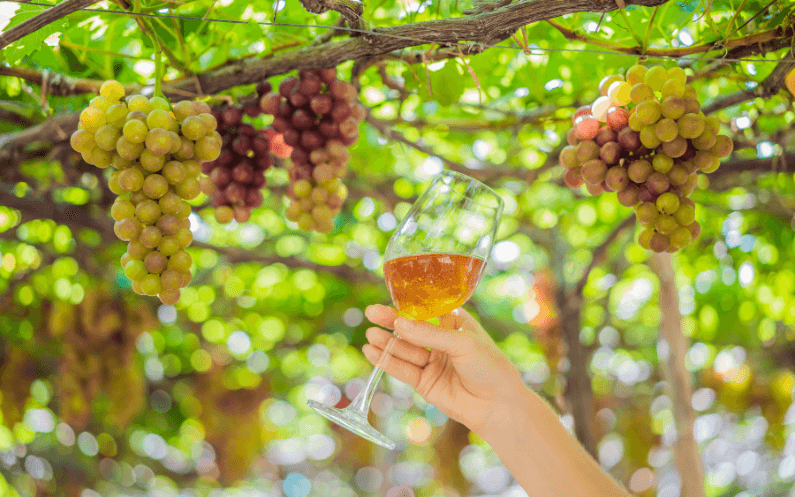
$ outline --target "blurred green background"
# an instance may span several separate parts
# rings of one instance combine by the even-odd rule
[[[152,84],[153,46],[132,17],[102,12],[131,6],[104,2],[60,20],[3,50],[0,78],[0,496],[108,497],[118,495],[174,496],[526,496],[487,444],[420,398],[410,387],[385,376],[373,401],[371,422],[400,443],[396,451],[386,451],[332,424],[306,407],[307,398],[344,406],[355,396],[372,368],[361,353],[368,322],[362,313],[370,303],[390,304],[382,273],[382,254],[392,231],[433,175],[447,167],[468,173],[495,188],[506,201],[505,216],[484,279],[467,305],[522,373],[527,385],[549,400],[573,432],[577,405],[590,425],[584,442],[603,466],[637,496],[678,497],[681,493],[674,451],[677,434],[672,396],[662,364],[670,351],[659,338],[662,320],[679,318],[661,310],[657,267],[636,241],[632,213],[610,193],[595,197],[565,187],[557,158],[577,107],[595,100],[602,77],[625,72],[644,51],[647,64],[683,65],[705,108],[735,141],[735,151],[717,172],[702,179],[692,196],[703,231],[698,239],[673,257],[675,287],[687,349],[680,359],[693,386],[688,410],[704,468],[703,492],[710,497],[795,496],[795,411],[791,407],[795,382],[795,283],[793,98],[774,71],[792,57],[793,5],[786,1],[708,1],[672,2],[602,14],[597,7],[533,25],[477,55],[447,58],[451,49],[428,45],[337,67],[361,85],[360,99],[372,111],[353,150],[347,184],[351,194],[330,235],[306,234],[284,218],[286,170],[271,168],[264,203],[246,223],[217,224],[205,194],[193,201],[193,280],[175,307],[134,294],[118,262],[127,245],[116,240],[107,210],[112,200],[103,172],[79,160],[53,122],[86,106],[93,94],[57,85],[80,78],[90,84],[113,78],[130,85]],[[332,25],[338,13],[309,14],[297,0],[252,4],[242,0],[174,2],[141,1],[142,12],[195,17],[199,20],[154,18],[149,26],[170,50],[166,81],[219,70],[242,59],[278,57],[320,41],[324,28],[257,25],[275,18],[280,23]],[[377,28],[462,16],[468,1],[383,1],[364,4],[363,18]],[[0,1],[0,28],[7,31],[45,8]],[[210,104],[251,95],[254,85],[236,85],[233,78]],[[251,21],[243,26],[201,20],[207,18]],[[271,117],[245,120],[265,128]]]

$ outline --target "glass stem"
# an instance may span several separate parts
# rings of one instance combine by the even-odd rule
[[[395,333],[386,346],[375,368],[368,379],[367,383],[363,390],[358,394],[346,409],[354,411],[367,420],[371,402],[384,371],[380,367],[388,357],[393,345],[400,337]]]

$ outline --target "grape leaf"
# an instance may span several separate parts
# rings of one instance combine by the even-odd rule
[[[45,41],[51,36],[62,31],[68,26],[68,22],[66,18],[61,18],[31,33],[11,44],[2,51],[2,55],[9,64],[13,66],[17,64],[26,57],[45,45]],[[23,4],[17,4],[19,7],[10,19],[10,23],[0,32],[5,32],[45,11],[45,7]],[[0,2],[0,21],[3,21],[3,13],[8,12],[7,6],[11,2]]]
[[[455,63],[448,60],[442,69],[430,72],[430,92],[429,94],[428,80],[424,68],[420,66],[419,70],[416,74],[410,69],[406,69],[403,75],[406,87],[408,91],[416,90],[423,99],[429,99],[436,100],[441,106],[449,106],[456,102],[461,98],[468,83],[465,78],[458,70]]]

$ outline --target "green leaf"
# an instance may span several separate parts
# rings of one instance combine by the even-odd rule
[[[45,45],[45,40],[54,34],[60,33],[68,26],[68,22],[66,18],[61,18],[29,34],[5,48],[2,53],[6,61],[12,66],[18,63],[31,54]],[[11,18],[9,24],[4,28],[3,32],[7,31],[14,27],[19,25],[28,20],[45,11],[45,7],[23,4],[19,4],[19,7]]]
[[[428,80],[424,67],[419,66],[414,68],[414,72],[408,68],[404,71],[403,76],[407,89],[417,91],[421,98],[434,100],[443,106],[449,106],[459,101],[468,85],[464,75],[460,73],[456,63],[448,60],[442,69],[430,72],[430,91],[429,93]]]

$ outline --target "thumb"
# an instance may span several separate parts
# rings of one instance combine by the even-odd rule
[[[396,319],[394,324],[396,333],[408,341],[420,346],[431,348],[443,352],[452,353],[460,349],[467,337],[454,330],[447,329],[422,321],[415,321],[400,317]]]

